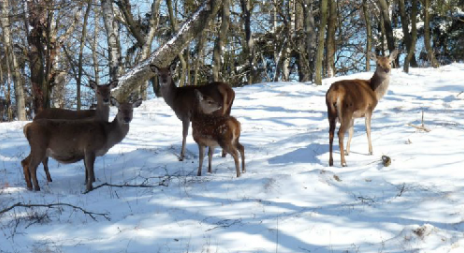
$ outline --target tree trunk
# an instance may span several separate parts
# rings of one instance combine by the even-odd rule
[[[305,29],[306,29],[305,24],[305,0],[297,0],[295,3],[295,12],[296,14],[295,21],[296,43],[297,61],[299,81],[301,82],[305,82],[309,81],[308,54],[306,51],[307,46],[306,48]]]
[[[118,76],[122,75],[123,71],[121,64],[121,56],[120,52],[121,52],[120,46],[119,35],[119,29],[117,21],[115,20],[113,6],[111,0],[101,0],[101,5],[103,18],[107,35],[107,39],[109,59],[109,74],[111,79],[114,80],[118,79]]]
[[[254,47],[254,41],[252,37],[251,30],[251,17],[252,5],[251,0],[240,0],[242,10],[243,14],[242,16],[244,20],[245,39],[246,43],[244,50],[245,56],[246,54],[248,68],[247,81],[248,84],[252,84],[255,80],[253,80],[256,75],[254,67],[255,56]]]
[[[124,101],[131,92],[139,87],[145,81],[154,76],[154,74],[150,69],[150,63],[160,67],[167,67],[177,55],[182,51],[185,46],[202,32],[205,28],[209,26],[209,22],[215,17],[222,4],[222,0],[207,0],[200,6],[180,28],[178,33],[170,40],[161,46],[146,59],[135,66],[130,71],[119,78],[119,85],[112,92],[114,96],[120,101]]]
[[[407,53],[407,55],[404,61],[404,67],[403,65],[404,72],[409,73],[409,64],[411,61],[411,66],[416,67],[417,63],[414,65],[412,64],[412,60],[415,59],[415,51],[417,39],[417,23],[416,18],[418,10],[417,1],[418,0],[411,0],[411,45]]]
[[[404,44],[405,42],[407,52],[410,52],[411,50],[412,39],[410,34],[409,31],[409,18],[406,13],[404,0],[398,0],[398,3],[401,20],[402,28],[404,36]],[[417,63],[415,58],[414,54],[409,63],[413,66],[417,67]]]
[[[315,78],[315,83],[318,85],[322,85],[322,68],[324,52],[324,43],[325,39],[324,37],[326,28],[327,20],[328,4],[328,0],[321,0],[320,9],[320,13],[321,15],[319,27],[318,38],[317,52],[315,70],[316,77]]]
[[[335,35],[337,20],[337,1],[335,0],[327,0],[329,1],[328,6],[328,17],[327,40],[327,62],[326,60],[327,68],[326,66],[327,77],[333,77],[335,74],[335,54],[336,50],[335,39]]]
[[[313,12],[314,0],[304,0],[305,35],[306,43],[306,57],[308,60],[308,72],[301,81],[309,81],[313,80],[315,69],[315,61],[314,61],[316,53],[316,27]]]
[[[214,82],[223,79],[221,73],[222,65],[223,49],[227,43],[228,33],[229,33],[230,13],[230,0],[223,0],[223,4],[221,14],[221,24],[220,28],[219,33],[215,42],[213,54],[213,65],[212,69]]]
[[[94,76],[94,80],[97,84],[98,85],[100,84],[99,77],[100,71],[99,67],[98,50],[97,52],[98,44],[100,27],[99,22],[96,21],[94,25],[94,30],[92,48],[92,56],[93,64]],[[94,10],[95,16],[95,20],[99,20],[99,12],[96,7]]]
[[[13,75],[14,86],[15,91],[16,109],[16,113],[19,120],[26,120],[25,103],[25,97],[23,84],[19,67],[17,59],[14,53],[13,43],[11,38],[9,16],[9,4],[8,0],[3,0],[5,1],[0,2],[0,6],[1,10],[0,14],[1,16],[0,20],[2,29],[4,46],[6,52],[7,60],[8,58],[7,64],[12,67],[11,71]]]
[[[395,43],[394,39],[392,26],[389,13],[389,8],[387,3],[386,0],[378,0],[378,4],[380,9],[381,15],[383,19],[383,23],[385,30],[385,34],[387,41],[388,49],[391,54],[395,48]],[[396,62],[396,66],[399,66],[399,57],[397,57],[395,61]]]
[[[81,83],[83,71],[83,51],[87,34],[87,23],[91,8],[92,1],[88,1],[88,3],[87,8],[85,13],[82,27],[82,31],[80,41],[78,60],[78,67],[77,65],[78,70],[76,83],[77,85],[76,90],[77,110],[79,111],[81,108]]]
[[[372,50],[372,34],[371,21],[368,8],[367,1],[368,0],[363,0],[362,9],[363,7],[363,13],[366,29],[366,36],[367,34],[366,43],[366,50],[365,54],[366,60],[366,71],[370,71],[370,59],[369,55]]]
[[[185,85],[185,81],[187,76],[186,71],[187,65],[183,55],[183,50],[179,52],[177,56],[181,64],[181,69],[179,77],[179,86],[181,87]],[[177,33],[178,29],[177,20],[173,10],[172,4],[172,0],[166,0],[166,1],[168,8],[169,15],[171,23],[172,34],[173,34]]]
[[[196,86],[198,85],[199,81],[199,71],[201,64],[202,66],[202,61],[200,60],[204,59],[203,53],[203,49],[205,44],[207,40],[207,36],[206,31],[203,31],[198,39],[196,59],[194,61],[194,68],[193,85]]]
[[[431,45],[430,24],[430,13],[429,9],[431,8],[430,4],[430,0],[425,0],[424,11],[424,42],[426,49],[428,57],[429,62],[431,63],[432,67],[437,68],[439,65],[435,57],[432,46]]]

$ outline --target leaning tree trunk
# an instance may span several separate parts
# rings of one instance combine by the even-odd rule
[[[318,37],[317,54],[315,70],[316,77],[315,78],[315,83],[318,85],[322,85],[322,69],[324,50],[324,44],[325,38],[324,38],[326,27],[327,22],[328,0],[321,0],[320,9],[321,16],[320,21]]]
[[[366,28],[366,37],[367,35],[366,42],[366,50],[365,54],[366,60],[366,71],[370,71],[370,59],[369,55],[372,50],[372,30],[371,21],[368,8],[367,1],[368,0],[363,0],[362,6],[363,10],[363,14]]]
[[[101,0],[101,5],[103,18],[106,31],[107,35],[107,39],[109,59],[109,74],[111,79],[114,80],[118,78],[123,72],[121,64],[121,56],[120,52],[121,52],[120,46],[119,35],[119,29],[117,21],[115,20],[113,6],[111,0]]]
[[[415,51],[417,39],[417,23],[416,19],[418,10],[417,0],[411,0],[411,28],[412,26],[411,33],[411,45],[407,53],[407,55],[404,61],[404,67],[403,65],[404,72],[408,73],[409,71],[409,64],[411,61],[411,66],[415,66],[412,63],[412,59],[415,59]],[[417,62],[416,65],[417,67]]]
[[[430,24],[430,10],[431,6],[430,4],[430,0],[425,0],[424,13],[424,42],[426,49],[428,57],[428,59],[433,67],[436,68],[439,66],[434,54],[433,49],[431,45]]]
[[[328,16],[327,39],[327,51],[326,72],[328,77],[333,77],[335,74],[335,54],[336,50],[335,39],[335,35],[337,19],[337,1],[335,0],[329,0],[328,9]]]
[[[12,67],[11,71],[13,74],[14,87],[15,91],[16,108],[17,116],[19,120],[26,120],[25,103],[25,97],[23,84],[20,71],[18,62],[15,54],[14,53],[13,43],[11,38],[9,16],[9,4],[8,0],[4,0],[0,2],[1,13],[0,11],[0,19],[3,36],[4,48],[6,52],[7,60],[8,58],[7,64]]]
[[[130,93],[141,86],[143,82],[154,76],[154,74],[150,68],[150,63],[160,67],[167,67],[177,55],[196,37],[207,27],[209,26],[209,22],[215,17],[222,4],[222,0],[206,0],[201,5],[180,28],[176,35],[170,40],[160,47],[145,60],[141,62],[125,74],[119,78],[119,85],[112,91],[113,95],[120,101],[126,100]]]
[[[221,12],[221,24],[216,41],[215,42],[213,53],[213,68],[212,66],[213,73],[213,77],[214,81],[219,81],[224,77],[220,76],[222,65],[223,49],[226,44],[229,31],[230,13],[230,0],[223,0],[223,4]]]

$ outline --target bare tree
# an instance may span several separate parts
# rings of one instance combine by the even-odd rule
[[[423,0],[424,4],[423,10],[424,12],[424,42],[426,49],[428,57],[429,62],[431,63],[432,67],[436,68],[439,66],[434,54],[433,49],[431,45],[430,23],[430,10],[431,6],[430,4],[430,0]]]
[[[4,0],[0,2],[1,13],[0,20],[3,36],[3,40],[6,53],[7,63],[11,70],[13,74],[13,78],[15,90],[16,112],[17,116],[19,120],[26,120],[25,103],[25,97],[23,84],[19,67],[17,59],[14,50],[13,43],[11,37],[10,29],[9,12],[9,4],[8,0]]]
[[[335,35],[337,20],[337,0],[328,0],[328,16],[327,39],[327,53],[326,72],[328,77],[333,77],[335,74],[335,54],[336,50]]]
[[[365,53],[366,65],[366,71],[370,71],[370,58],[369,56],[372,49],[372,29],[371,22],[367,0],[363,0],[362,6],[363,10],[363,14],[365,23],[366,31],[366,49]]]
[[[221,24],[216,41],[215,42],[213,54],[213,78],[215,82],[221,80],[222,76],[220,77],[221,70],[222,66],[223,49],[227,43],[227,39],[229,30],[230,16],[230,0],[223,0],[223,4],[221,12]]]
[[[109,73],[112,80],[117,79],[123,72],[121,61],[121,51],[119,37],[119,27],[114,14],[113,5],[111,0],[101,0],[101,5],[103,18],[107,35],[108,50],[109,58]]]
[[[414,57],[417,39],[417,25],[416,18],[418,11],[418,6],[417,0],[411,0],[411,12],[410,16],[411,22],[411,43],[407,53],[407,55],[404,61],[404,67],[403,65],[404,72],[408,73],[409,71],[409,64],[411,61],[411,66],[417,66],[417,62],[416,65],[412,64],[412,60],[416,58]]]

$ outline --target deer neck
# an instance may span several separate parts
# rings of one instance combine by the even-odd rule
[[[380,100],[386,93],[388,89],[390,80],[390,74],[382,71],[377,68],[373,76],[370,80],[370,85],[373,90],[375,93],[378,100]]]
[[[174,104],[174,100],[177,92],[177,88],[172,79],[168,84],[161,85],[161,87],[160,89],[163,97],[166,103],[172,108]]]
[[[125,124],[121,122],[118,121],[117,116],[116,116],[114,120],[109,124],[106,130],[107,130],[107,147],[109,148],[115,145],[123,140],[129,131],[129,124]]]
[[[98,120],[102,120],[108,122],[109,118],[109,112],[110,110],[109,105],[105,105],[102,100],[103,99],[99,98],[97,100],[97,105],[95,119]]]

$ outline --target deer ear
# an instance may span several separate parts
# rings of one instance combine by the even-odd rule
[[[118,85],[118,80],[116,79],[114,80],[112,80],[109,85],[110,85],[110,89],[116,88]]]
[[[197,89],[195,89],[195,94],[197,98],[199,101],[203,100],[203,94]]]
[[[159,72],[159,70],[157,66],[153,64],[150,64],[150,68],[154,73],[158,74]]]
[[[377,57],[375,53],[373,52],[369,52],[368,57],[373,60],[376,61],[377,59]]]
[[[111,97],[110,101],[112,106],[115,106],[119,108],[119,103],[116,98],[112,97]]]
[[[132,104],[133,108],[137,108],[138,107],[142,104],[143,100],[144,99],[140,98],[138,99]]]
[[[95,91],[98,87],[98,86],[96,82],[92,80],[89,80],[89,84],[90,88],[94,89]]]
[[[391,61],[392,60],[396,59],[396,57],[397,57],[399,52],[398,49],[395,49],[390,55],[389,57]]]

